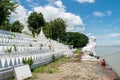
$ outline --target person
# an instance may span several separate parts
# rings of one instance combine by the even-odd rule
[[[106,62],[105,59],[101,59],[100,62],[100,63],[102,66],[106,66]]]
[[[88,54],[92,57],[93,57],[93,53]]]
[[[95,59],[100,59],[100,56],[98,56],[92,53],[88,54],[92,57],[97,58]]]
[[[96,56],[97,59],[100,59],[100,56]]]

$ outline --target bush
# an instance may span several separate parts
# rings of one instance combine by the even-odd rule
[[[30,47],[32,47],[32,44],[30,42]]]
[[[32,65],[34,61],[33,62],[32,57],[31,57],[27,59],[25,58],[23,58],[22,62],[24,63],[22,64],[27,64]]]
[[[54,53],[52,56],[52,61],[55,62],[56,60]]]
[[[27,59],[25,58],[22,59],[23,64],[27,64]]]
[[[76,49],[74,53],[77,54],[81,54],[81,50],[79,49],[77,49],[77,51]]]
[[[6,51],[9,53],[13,52],[12,51],[12,48],[11,48]]]
[[[28,57],[28,64],[31,65],[33,64],[33,61],[31,56],[29,59]]]
[[[48,46],[50,49],[51,51],[51,46],[50,45]]]
[[[15,51],[17,51],[16,45],[14,44],[13,46]]]

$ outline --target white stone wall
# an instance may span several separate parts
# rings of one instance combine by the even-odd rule
[[[50,62],[52,58],[51,58],[53,54],[57,57],[55,58],[59,58],[64,55],[67,55],[67,57],[72,57],[73,53],[72,52],[68,47],[68,46],[65,45],[57,42],[58,41],[48,40],[44,35],[44,39],[41,37],[37,38],[39,39],[33,38],[31,37],[33,36],[24,35],[26,34],[13,33],[6,31],[0,30],[0,70],[14,66],[23,64],[22,62],[23,58],[27,58],[27,59],[31,57],[32,57],[32,58],[34,62],[35,63],[31,66],[34,67],[47,63],[49,63]],[[51,47],[51,48],[49,47],[50,45]],[[41,45],[42,43],[42,47]],[[45,39],[47,40],[44,40]]]

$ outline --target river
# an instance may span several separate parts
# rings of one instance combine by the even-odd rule
[[[118,75],[120,78],[120,46],[98,46],[96,49],[96,54],[102,58],[106,60],[106,61]]]

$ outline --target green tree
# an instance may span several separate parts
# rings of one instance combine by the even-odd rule
[[[43,26],[43,31],[45,35],[47,38],[51,38],[51,32],[50,23],[48,22],[47,21],[44,27]]]
[[[31,31],[32,31],[32,32],[34,36],[36,32],[38,34],[40,32],[40,28],[45,25],[45,21],[42,13],[32,12],[28,18],[28,26]]]
[[[55,19],[49,22],[48,27],[49,25],[49,34],[51,34],[51,38],[55,40],[59,39],[61,42],[63,38],[65,33],[66,33],[66,25],[65,21],[61,18],[56,18],[58,19]]]
[[[10,0],[0,0],[0,27],[2,25],[6,25],[8,23],[9,19],[8,19],[11,14],[11,12],[14,12],[14,10],[17,6],[16,3]]]
[[[64,42],[65,42],[70,45],[73,45],[74,48],[77,48],[86,46],[86,45],[88,42],[88,37],[86,35],[76,32],[67,32],[65,36]]]
[[[15,21],[13,24],[9,25],[8,30],[14,32],[20,32],[21,34],[21,30],[22,31],[24,27],[23,24],[22,25],[19,21]]]

